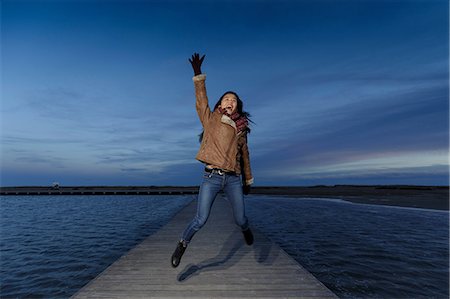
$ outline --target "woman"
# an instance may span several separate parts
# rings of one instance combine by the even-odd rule
[[[205,84],[206,75],[201,73],[201,65],[205,56],[201,57],[196,52],[189,60],[194,70],[194,82],[196,97],[196,109],[204,130],[201,136],[201,146],[196,158],[205,164],[205,170],[202,183],[199,190],[197,213],[195,217],[185,230],[172,256],[171,261],[173,267],[177,267],[189,243],[194,235],[207,221],[214,200],[219,191],[223,189],[232,206],[235,221],[242,231],[247,245],[253,245],[253,236],[249,226],[245,211],[243,194],[248,194],[253,180],[251,172],[248,147],[247,147],[248,119],[249,114],[243,111],[243,103],[235,92],[227,92],[219,99],[212,112],[209,107]],[[243,178],[241,184],[241,174]]]

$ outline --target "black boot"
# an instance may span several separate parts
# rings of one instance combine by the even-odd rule
[[[248,245],[252,245],[254,240],[253,235],[249,227],[248,229],[247,229],[243,231],[242,230],[245,240],[246,244]]]
[[[179,241],[175,250],[171,258],[171,263],[173,268],[177,267],[180,264],[181,258],[183,255],[187,247],[187,244],[182,241]]]

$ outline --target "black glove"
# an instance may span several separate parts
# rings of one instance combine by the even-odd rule
[[[189,61],[191,64],[194,71],[194,75],[196,76],[200,74],[201,74],[201,65],[205,57],[205,55],[204,55],[200,58],[199,54],[198,53],[194,53]]]
[[[245,185],[244,183],[243,188],[243,193],[244,195],[248,195],[249,194],[251,189],[251,185]]]

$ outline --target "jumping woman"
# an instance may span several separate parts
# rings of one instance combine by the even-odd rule
[[[201,65],[205,56],[201,57],[195,52],[189,60],[194,70],[194,83],[196,98],[196,109],[203,127],[203,132],[200,136],[201,144],[196,159],[205,164],[203,180],[199,190],[197,212],[194,218],[184,231],[171,258],[172,267],[178,266],[185,251],[194,234],[200,230],[206,222],[210,213],[212,205],[219,191],[223,190],[232,206],[235,222],[242,230],[246,244],[253,245],[253,235],[249,227],[248,219],[245,214],[244,195],[249,193],[253,178],[251,173],[249,153],[247,143],[247,135],[250,131],[248,126],[249,114],[243,111],[243,103],[235,92],[229,91],[222,96],[211,111],[208,102],[205,83],[206,75],[201,73]]]

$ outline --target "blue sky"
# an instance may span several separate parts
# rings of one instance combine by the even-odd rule
[[[202,129],[196,113],[191,66],[187,60],[193,52],[206,53],[203,72],[207,74],[208,95],[212,106],[226,90],[235,90],[244,101],[244,109],[252,114],[253,123],[249,143],[255,185],[388,184],[448,185],[449,79],[448,1],[384,1],[380,0],[342,1],[78,1],[3,1],[1,5],[2,82],[1,95],[1,186],[48,185],[57,180],[62,185],[198,185],[201,180],[202,164],[194,158],[199,147],[198,136]]]

